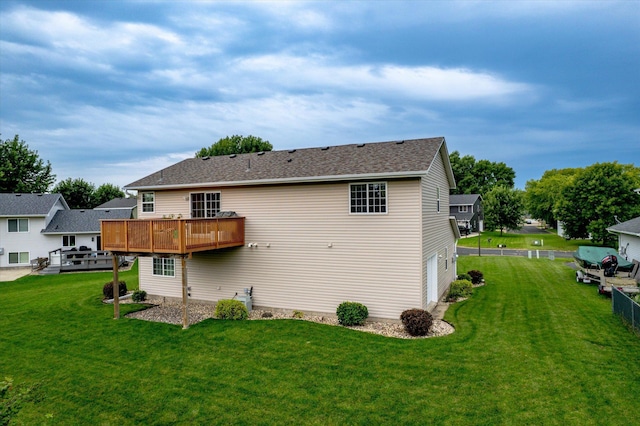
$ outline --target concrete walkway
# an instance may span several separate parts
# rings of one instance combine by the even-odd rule
[[[31,267],[24,268],[0,268],[0,282],[13,281],[24,276],[28,275],[32,273]]]

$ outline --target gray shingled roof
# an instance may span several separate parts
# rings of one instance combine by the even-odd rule
[[[115,198],[94,208],[99,210],[122,209],[132,209],[137,206],[137,199],[132,197],[130,198]]]
[[[60,200],[65,208],[68,208],[67,204],[61,194],[30,194],[2,193],[0,196],[0,216],[46,216],[51,210],[56,203]]]
[[[635,218],[616,225],[607,228],[607,230],[613,233],[620,233],[634,235],[640,237],[640,217]]]
[[[61,210],[57,212],[47,227],[42,233],[56,234],[63,233],[71,233],[75,234],[84,233],[100,233],[100,219],[131,219],[131,210],[116,209],[115,210]]]
[[[304,181],[314,181],[361,177],[403,176],[428,172],[431,163],[444,143],[443,137],[424,139],[356,144],[304,149],[275,151],[206,158],[190,158],[127,185],[130,189],[150,189],[168,187],[186,187],[204,183],[214,185],[253,184]],[[453,177],[450,173],[450,178],[453,187]]]
[[[453,194],[449,196],[449,203],[451,206],[468,205],[473,205],[480,196],[479,194]]]

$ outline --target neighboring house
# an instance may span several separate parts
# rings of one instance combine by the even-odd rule
[[[61,194],[0,194],[0,254],[0,267],[19,267],[30,266],[33,259],[46,258],[55,263],[60,261],[60,251],[85,249],[95,251],[100,250],[100,219],[127,219],[132,217],[130,209],[108,210],[71,210]]]
[[[165,249],[153,249],[150,257],[139,257],[139,287],[151,295],[180,298],[186,303],[187,287],[191,298],[208,301],[231,298],[253,288],[253,306],[333,314],[340,303],[347,300],[361,302],[367,306],[371,317],[398,319],[402,311],[409,308],[431,309],[445,294],[456,275],[456,243],[459,233],[455,219],[449,216],[449,191],[455,184],[445,140],[440,138],[359,144],[188,159],[127,185],[128,189],[138,191],[138,219],[126,223],[128,234],[116,223],[103,223],[104,248],[118,254],[140,254],[128,244],[138,238],[131,232],[145,233],[146,240],[177,241],[184,231],[191,238],[202,238],[212,234],[216,244],[232,231],[205,230],[203,220],[191,218],[211,218],[222,212],[234,212],[242,218],[242,237],[224,249],[195,252],[187,248],[172,257]],[[182,223],[181,228],[171,228],[173,223]]]
[[[3,193],[0,196],[0,267],[18,267],[29,266],[32,259],[48,256],[49,250],[53,249],[48,240],[41,234],[42,230],[48,226],[58,211],[70,209],[61,194],[25,194]]]
[[[450,214],[456,218],[461,233],[480,232],[484,230],[483,225],[484,217],[482,207],[482,197],[478,194],[455,194],[449,196]]]
[[[630,261],[635,260],[640,261],[640,217],[636,217],[636,218],[623,222],[607,228],[607,231],[618,236],[618,250],[621,256]]]
[[[134,197],[127,198],[117,198],[113,199],[94,208],[94,210],[129,210],[131,218],[137,218],[137,199]]]

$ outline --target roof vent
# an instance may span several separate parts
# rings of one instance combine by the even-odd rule
[[[329,149],[331,147],[327,146],[324,146],[326,147],[322,147],[321,150],[325,151]]]
[[[263,151],[261,151],[256,154],[259,156],[264,155],[265,152]]]
[[[296,149],[292,149],[287,151],[289,152],[287,153],[292,153],[296,152]]]
[[[201,158],[203,159],[201,160],[205,161],[210,159],[210,158],[209,156],[205,156]]]
[[[234,158],[238,155],[236,154],[232,154],[228,157],[230,158]]]
[[[365,146],[365,145],[363,142],[362,144],[358,144],[357,147],[360,148]]]
[[[23,194],[14,194],[18,197],[19,197]]]
[[[403,140],[401,141],[397,141],[396,144],[402,144],[406,141]]]
[[[287,160],[288,163],[292,162],[292,159],[290,158],[288,159]]]

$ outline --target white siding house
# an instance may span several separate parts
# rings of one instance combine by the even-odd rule
[[[366,304],[371,317],[397,319],[403,310],[411,308],[431,309],[445,293],[456,275],[455,260],[456,242],[459,235],[456,222],[449,217],[448,193],[455,185],[444,138],[414,140],[339,146],[189,159],[128,185],[127,189],[138,190],[138,219],[203,217],[203,213],[234,212],[245,219],[245,244],[240,247],[191,253],[186,262],[190,297],[195,300],[216,301],[244,294],[245,289],[253,288],[253,306],[333,314],[341,302],[349,300]],[[140,288],[152,295],[178,298],[182,296],[182,270],[178,258],[158,255],[140,258]]]
[[[635,218],[607,228],[609,232],[618,236],[618,250],[621,256],[630,261],[635,260],[640,262],[640,217]]]

